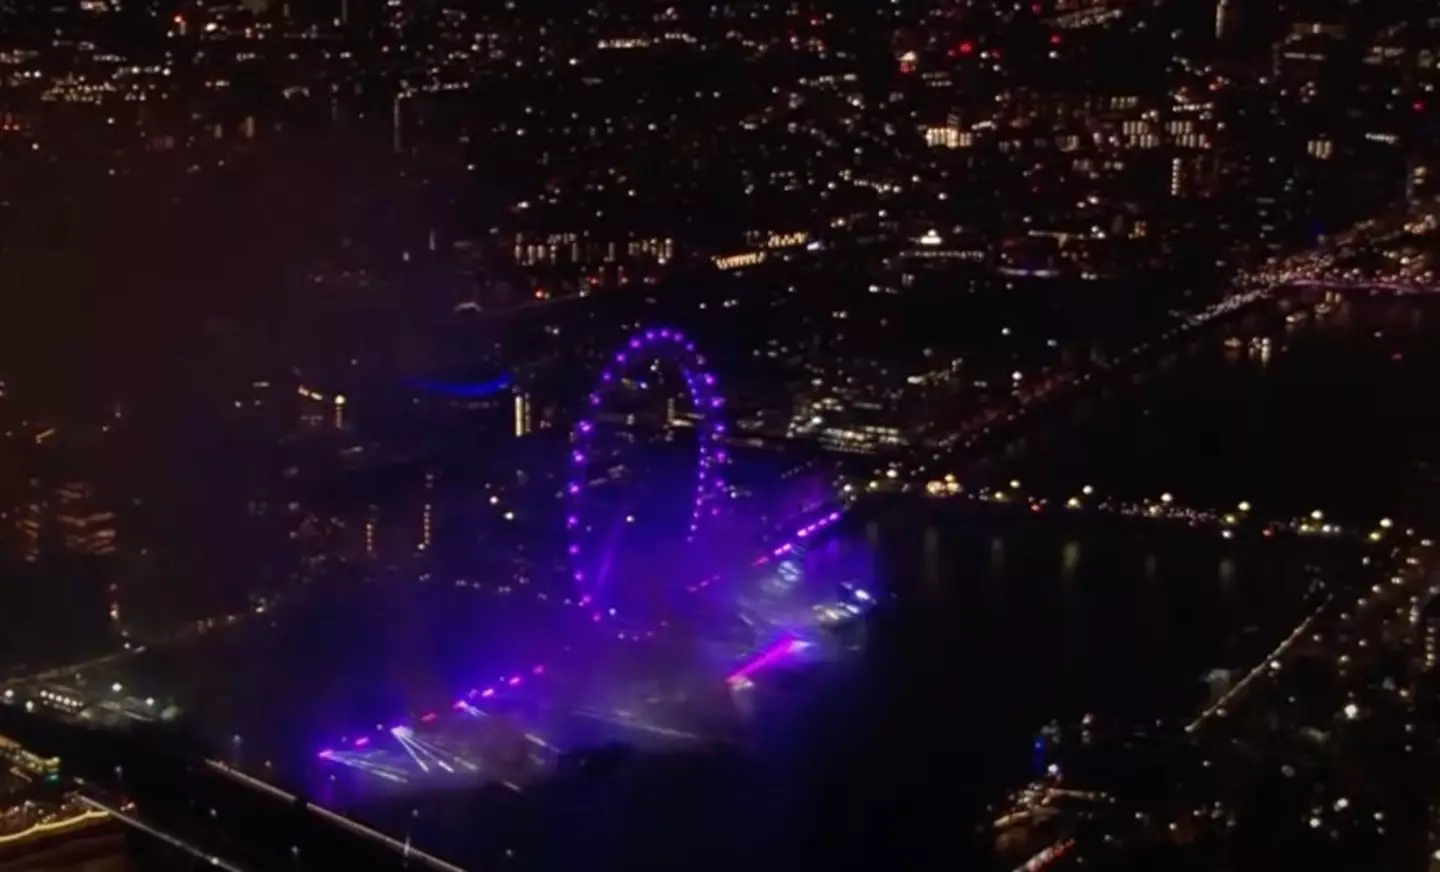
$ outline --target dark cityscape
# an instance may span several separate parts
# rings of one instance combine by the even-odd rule
[[[885,0],[0,0],[0,630],[0,869],[6,872],[732,870],[794,869],[1171,872],[1440,870],[1440,423],[1420,401],[1440,384],[1440,3],[1433,0]]]

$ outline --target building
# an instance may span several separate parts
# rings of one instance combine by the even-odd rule
[[[57,489],[54,502],[55,518],[62,547],[73,555],[106,556],[114,554],[116,549],[116,513],[101,506],[91,486],[83,482],[70,482]]]

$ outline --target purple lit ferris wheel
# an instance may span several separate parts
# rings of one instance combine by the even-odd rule
[[[698,467],[686,538],[693,541],[701,531],[706,517],[719,513],[719,502],[727,490],[722,470],[728,458],[723,446],[726,428],[722,419],[724,402],[717,389],[717,381],[693,342],[678,330],[667,328],[643,329],[630,337],[602,373],[595,389],[588,395],[586,409],[572,433],[570,472],[565,494],[567,502],[566,523],[569,564],[581,605],[595,607],[594,619],[600,620],[599,606],[606,604],[602,549],[591,540],[591,525],[586,518],[586,499],[591,480],[591,467],[598,416],[602,413],[612,388],[640,367],[658,361],[678,369],[687,386],[697,423]]]

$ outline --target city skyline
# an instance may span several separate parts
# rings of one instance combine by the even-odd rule
[[[792,865],[1200,870],[1440,864],[1436,818],[1431,537],[1440,535],[1428,394],[1435,386],[1440,16],[1422,4],[1141,0],[902,0],[870,5],[821,0],[605,0],[595,4],[407,0],[0,0],[0,503],[0,758],[0,861],[94,848],[127,870],[202,860],[243,870],[427,865],[434,869]]]

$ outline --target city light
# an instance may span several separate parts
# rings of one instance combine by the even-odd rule
[[[697,851],[722,863],[757,839],[739,818],[727,843],[708,836],[737,776],[799,808],[839,792],[864,833],[759,833],[794,867],[850,848],[852,865],[886,866],[859,848],[898,845],[952,868],[983,841],[997,869],[1275,867],[1342,858],[1359,870],[1395,865],[1396,845],[1440,859],[1439,792],[1426,777],[1440,732],[1440,581],[1432,551],[1440,430],[1425,402],[1440,373],[1440,153],[1435,147],[1440,23],[1401,4],[1024,0],[1014,6],[959,3],[534,4],[339,3],[317,10],[263,0],[191,5],[0,2],[1,274],[13,292],[0,359],[0,711],[47,756],[0,735],[0,847],[77,857],[91,822],[143,831],[156,850],[222,868],[371,866],[462,872],[430,849],[483,869],[547,864],[550,848],[603,865],[681,869]],[[890,815],[897,786],[928,801]],[[604,825],[572,827],[570,810],[594,808]],[[175,722],[199,732],[155,753]]]

